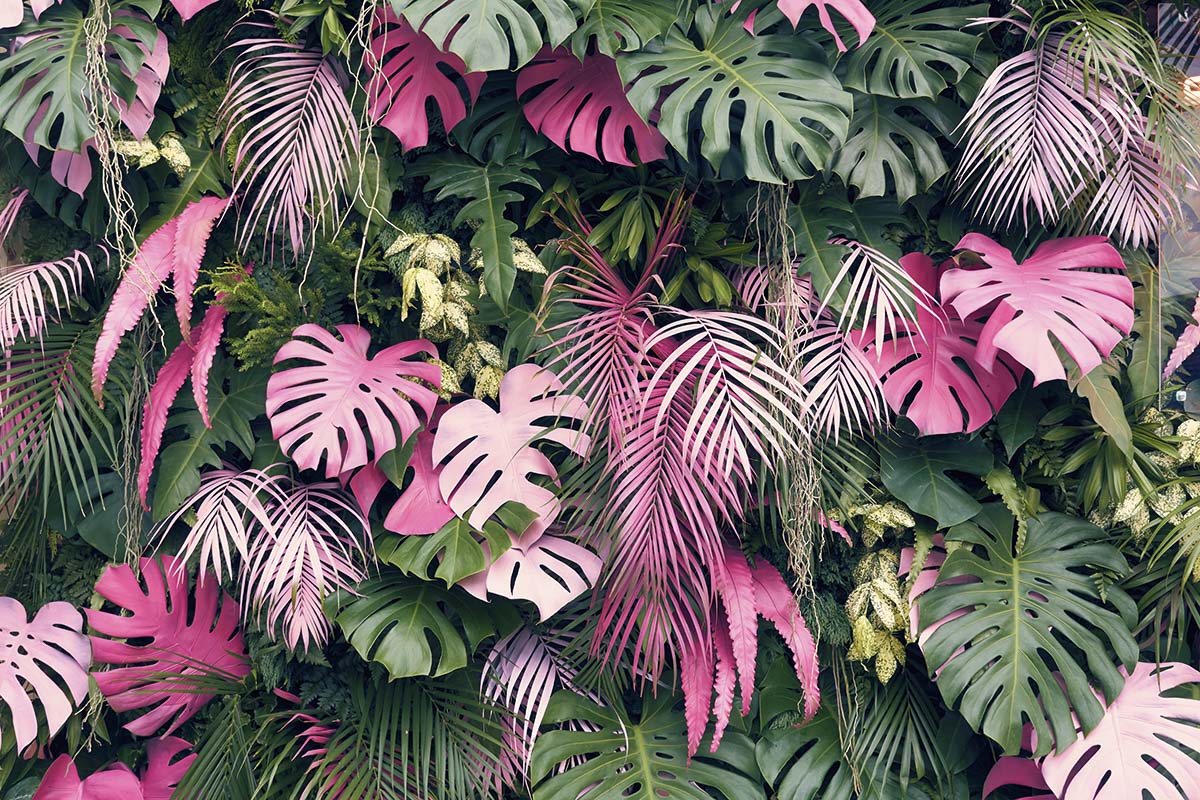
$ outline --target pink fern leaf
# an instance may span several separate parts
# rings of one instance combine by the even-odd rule
[[[1198,294],[1193,306],[1192,319],[1178,338],[1165,366],[1162,377],[1164,381],[1171,377],[1195,350],[1200,344],[1200,294]]]
[[[1148,794],[1158,800],[1186,800],[1200,796],[1200,764],[1192,754],[1200,751],[1200,700],[1186,697],[1164,697],[1163,692],[1188,684],[1200,683],[1200,671],[1182,663],[1139,663],[1128,677],[1119,696],[1108,708],[1097,727],[1058,753],[1051,753],[1042,760],[1041,771],[1047,785],[1060,800],[1127,800]]]
[[[714,657],[711,642],[686,643],[679,650],[679,678],[684,697],[689,759],[698,749],[711,712],[714,677]]]
[[[805,622],[792,591],[776,568],[764,560],[760,561],[753,570],[756,604],[759,615],[773,624],[781,635],[792,654],[796,672],[804,692],[805,716],[809,718],[816,714],[820,703],[818,683],[819,666],[817,661],[816,644]]]
[[[113,295],[97,342],[92,377],[92,386],[95,397],[100,400],[110,363],[115,356],[122,337],[138,323],[156,294],[168,278],[172,278],[177,316],[184,339],[189,338],[193,290],[208,239],[216,220],[229,203],[228,199],[205,197],[188,205],[179,216],[167,222],[147,238],[132,261]]]
[[[666,158],[666,138],[638,115],[627,98],[613,58],[600,53],[588,54],[582,61],[565,48],[544,48],[533,61],[521,69],[517,81],[517,94],[522,97],[531,91],[537,92],[523,101],[522,111],[533,128],[546,136],[563,150],[585,154],[604,162],[634,166],[634,157],[626,149],[627,138],[632,136],[638,162],[645,163]]]
[[[420,353],[436,359],[437,349],[425,339],[393,345],[368,358],[370,334],[359,325],[338,325],[339,338],[314,324],[301,325],[274,358],[276,364],[296,358],[309,363],[272,374],[267,387],[266,409],[273,433],[283,449],[302,469],[317,469],[324,460],[326,477],[333,478],[376,460],[397,447],[396,428],[405,441],[421,426],[418,410],[428,419],[438,398],[432,387],[440,387],[440,367],[411,358]]]
[[[590,437],[562,424],[585,419],[588,410],[582,399],[566,393],[564,385],[551,371],[533,364],[523,364],[507,372],[500,384],[498,412],[479,400],[467,400],[457,403],[442,415],[432,449],[433,461],[442,465],[439,483],[442,494],[456,514],[465,518],[479,530],[505,502],[519,502],[548,521],[556,518],[560,504],[554,492],[529,480],[531,475],[543,476],[557,482],[557,471],[551,462],[535,445],[541,442],[557,443],[579,457],[585,457],[590,447]]]
[[[147,737],[166,724],[165,736],[170,734],[213,698],[213,694],[200,687],[205,678],[239,681],[251,672],[238,624],[239,606],[229,595],[221,595],[217,580],[209,578],[198,582],[190,601],[188,575],[176,566],[176,558],[166,556],[140,559],[140,581],[128,565],[108,566],[95,587],[99,595],[131,615],[89,609],[86,613],[90,627],[96,632],[91,637],[95,663],[117,665],[111,669],[92,673],[103,695],[117,712],[151,709],[123,726],[133,734]],[[129,640],[149,639],[147,644],[131,644]]]
[[[78,611],[68,603],[57,601],[46,604],[29,620],[23,605],[12,597],[0,597],[0,704],[8,707],[12,728],[0,732],[0,744],[5,744],[10,735],[15,738],[17,752],[22,750],[38,738],[38,720],[33,700],[37,700],[42,709],[49,735],[55,735],[70,716],[74,707],[86,698],[88,691],[88,668],[91,662],[91,650],[87,637],[82,633],[83,620]]]
[[[984,783],[982,796],[983,800],[987,800],[998,789],[1006,787],[1015,787],[1032,790],[1049,790],[1037,761],[1019,757],[1007,756],[999,759],[989,771]],[[1027,794],[1023,796],[1026,800],[1059,800],[1052,794],[1047,792],[1036,794]]]
[[[137,482],[139,495],[144,509],[149,511],[148,499],[149,483],[160,448],[169,410],[186,380],[191,377],[195,399],[204,424],[211,428],[207,402],[208,376],[224,326],[227,310],[218,303],[208,308],[200,326],[191,333],[190,340],[185,340],[178,345],[161,368],[144,404],[141,434],[141,455]]]
[[[427,429],[416,433],[416,440],[408,466],[413,472],[412,478],[388,511],[383,522],[385,530],[404,535],[426,535],[435,533],[455,517],[455,513],[442,497],[438,483],[441,470],[433,463],[432,450],[435,435]],[[388,483],[388,479],[378,467],[368,464],[357,471],[350,481],[350,486],[364,516],[368,514],[383,486]]]
[[[33,800],[144,800],[141,782],[128,766],[118,762],[81,780],[74,760],[67,754],[62,754],[50,765],[33,796]]]
[[[407,20],[398,18],[389,6],[376,12],[374,34],[365,60],[372,75],[367,85],[369,115],[372,121],[391,131],[406,150],[425,146],[429,140],[428,101],[433,100],[437,105],[444,130],[448,132],[467,116],[467,98],[473,105],[487,76],[485,72],[468,72],[462,59],[455,54],[443,52],[426,34],[415,31]]]
[[[950,304],[964,321],[987,312],[975,355],[982,368],[993,371],[999,352],[1005,352],[1033,373],[1035,386],[1043,381],[1066,378],[1065,368],[1054,346],[1057,341],[1085,375],[1098,365],[1132,328],[1134,293],[1121,256],[1102,236],[1054,239],[1041,244],[1028,259],[1018,265],[1009,250],[982,234],[967,234],[956,248],[977,253],[987,266],[981,269],[951,269],[942,275],[940,287],[943,301]],[[1095,270],[1119,270],[1117,274]]]
[[[1005,354],[999,355],[999,365],[986,370],[976,359],[976,350],[984,325],[976,321],[962,321],[952,307],[936,304],[928,307],[918,307],[915,321],[903,321],[898,331],[890,334],[880,347],[867,334],[867,351],[883,384],[883,396],[893,411],[908,417],[923,435],[975,432],[985,425],[1003,405],[1015,389],[1023,370]],[[910,254],[901,258],[901,263],[914,282],[936,299],[940,271],[929,257],[922,254]]]
[[[713,574],[715,586],[725,612],[722,617],[726,622],[729,629],[723,633],[729,640],[740,681],[743,715],[749,714],[751,698],[753,697],[757,652],[758,613],[752,571],[740,549],[727,543],[724,548],[724,558]]]

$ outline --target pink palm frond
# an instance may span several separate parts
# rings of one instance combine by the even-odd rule
[[[801,379],[806,388],[804,403],[805,415],[823,434],[837,440],[843,430],[870,430],[883,415],[884,403],[881,384],[872,362],[863,351],[864,335],[858,332],[845,332],[831,319],[825,317],[817,321],[804,337],[799,356],[802,361]]]
[[[837,237],[830,242],[846,246],[848,251],[826,297],[822,301],[814,316],[818,317],[829,308],[830,302],[841,290],[845,296],[837,316],[838,327],[846,331],[871,323],[875,334],[876,347],[881,347],[885,336],[894,337],[915,321],[917,311],[933,313],[934,299],[926,289],[913,281],[899,262],[878,249],[856,241]]]

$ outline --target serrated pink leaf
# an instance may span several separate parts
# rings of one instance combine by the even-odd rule
[[[116,664],[115,668],[91,673],[112,708],[120,712],[151,709],[123,726],[133,734],[147,737],[167,723],[165,735],[169,735],[213,698],[212,694],[188,685],[214,674],[229,680],[239,680],[250,673],[242,635],[238,629],[239,607],[232,597],[220,594],[218,582],[211,577],[198,584],[189,603],[189,581],[185,570],[176,568],[176,558],[166,555],[156,559],[140,558],[141,581],[128,565],[108,566],[96,585],[96,593],[113,604],[132,613],[127,615],[90,609],[85,613],[94,632],[91,639],[95,664]],[[151,640],[142,646],[128,643],[134,638]]]
[[[522,97],[532,90],[537,93],[523,100],[522,111],[533,128],[546,136],[563,150],[585,154],[604,162],[633,166],[635,161],[626,148],[627,137],[632,135],[638,162],[646,164],[666,157],[666,140],[660,132],[645,122],[633,108],[626,95],[614,59],[601,53],[589,54],[581,61],[566,48],[551,49],[545,46],[532,61],[520,70],[517,80],[517,94]]]
[[[840,36],[830,14],[830,9],[835,11],[849,22],[857,34],[859,47],[871,33],[875,25],[875,18],[860,0],[779,0],[778,7],[794,27],[798,26],[802,14],[811,6],[816,6],[819,19],[823,28],[833,36],[837,49],[841,52],[845,52],[847,48]]]
[[[1198,294],[1193,306],[1192,319],[1178,338],[1165,366],[1162,377],[1165,382],[1200,345],[1200,294]]]
[[[740,549],[726,542],[724,549],[724,559],[713,574],[714,586],[726,613],[721,617],[727,622],[728,630],[724,633],[731,641],[731,646],[741,683],[742,703],[742,715],[748,714],[753,695],[758,645],[757,637],[758,619],[754,581],[751,569]]]
[[[894,412],[907,416],[923,435],[975,432],[991,420],[1015,389],[1024,370],[1006,354],[1000,354],[997,363],[986,369],[975,356],[984,325],[980,322],[962,320],[954,309],[936,302],[940,270],[925,254],[908,254],[899,261],[915,284],[927,292],[931,302],[917,305],[915,321],[898,318],[895,329],[877,350],[875,336],[864,334],[865,350],[883,384],[883,396]]]
[[[415,31],[406,19],[398,19],[391,8],[385,6],[376,12],[373,33],[366,60],[371,76],[367,84],[367,109],[371,120],[392,132],[406,150],[424,146],[429,142],[428,102],[433,99],[439,110],[443,129],[448,132],[466,117],[467,99],[474,103],[486,78],[485,72],[467,72],[465,64],[459,56],[444,52],[425,34]]]
[[[143,800],[170,800],[176,786],[186,773],[191,764],[198,756],[194,753],[179,758],[180,754],[193,747],[190,743],[178,737],[168,737],[152,739],[147,745],[147,764],[140,777]]]
[[[982,800],[986,800],[998,789],[1005,787],[1017,787],[1034,790],[1049,790],[1042,776],[1041,770],[1036,761],[1022,757],[1006,756],[999,759],[990,770],[985,780],[982,793]],[[1057,800],[1054,795],[1047,792],[1038,794],[1025,795],[1026,800]]]
[[[707,725],[710,714],[714,679],[714,666],[711,644],[698,644],[679,648],[679,659],[680,681],[685,701],[685,715],[689,757],[697,751]]]
[[[217,218],[229,203],[228,199],[206,197],[189,204],[181,214],[163,225],[145,240],[114,292],[97,341],[92,378],[93,394],[100,399],[109,366],[117,351],[122,337],[136,325],[166,280],[172,278],[178,321],[185,340],[189,337],[193,290],[207,242]]]
[[[30,621],[23,605],[12,597],[0,597],[0,703],[8,708],[12,721],[12,731],[0,730],[0,745],[4,745],[9,735],[15,737],[16,751],[21,751],[38,738],[38,721],[33,700],[41,704],[50,736],[55,735],[70,716],[75,706],[86,698],[88,690],[87,670],[91,661],[91,649],[87,638],[82,632],[83,618],[75,608],[66,602],[56,601],[42,606]]]
[[[422,383],[440,388],[441,372],[437,365],[412,358],[422,353],[436,359],[438,350],[427,340],[413,340],[385,348],[369,358],[370,332],[357,325],[338,325],[341,340],[317,325],[305,324],[296,329],[292,340],[281,347],[274,360],[276,364],[293,359],[309,362],[275,373],[268,381],[266,407],[273,434],[283,449],[302,469],[317,469],[324,460],[326,477],[333,478],[376,460],[397,447],[396,428],[405,441],[422,425],[417,410],[428,420],[438,399],[435,391]]]
[[[47,770],[31,800],[144,800],[141,782],[126,765],[118,763],[92,774],[87,779],[80,779],[76,765],[70,755],[64,754],[58,757]]]
[[[942,301],[951,305],[965,321],[987,314],[976,351],[977,360],[986,370],[993,370],[1001,350],[1032,371],[1035,385],[1048,380],[1065,379],[1067,373],[1054,345],[1056,340],[1085,374],[1093,370],[1132,329],[1134,292],[1120,255],[1102,236],[1053,239],[1041,244],[1028,259],[1018,265],[1009,250],[983,234],[971,233],[962,238],[956,249],[979,253],[987,267],[976,269],[951,269],[942,275],[940,285]],[[1118,270],[1118,274],[1096,272],[1095,269]]]
[[[804,693],[806,719],[814,716],[819,708],[820,700],[818,683],[819,667],[817,660],[816,644],[805,622],[792,591],[776,568],[768,562],[760,559],[753,572],[756,605],[759,615],[774,625],[781,635],[792,654],[795,669]]]
[[[716,720],[710,748],[710,752],[716,753],[730,720],[734,701],[734,693],[739,667],[735,667],[735,656],[724,614],[718,612],[714,617],[714,644],[716,655],[716,671],[714,685],[713,713]],[[748,713],[749,701],[743,687],[743,716]],[[753,674],[751,674],[751,693],[753,689]]]
[[[556,518],[559,506],[554,492],[529,480],[531,475],[543,476],[557,482],[557,471],[548,458],[534,446],[542,441],[558,444],[582,458],[590,449],[590,437],[564,425],[585,419],[589,410],[581,399],[568,393],[553,372],[534,364],[523,364],[509,371],[500,382],[498,413],[482,401],[471,399],[454,404],[441,418],[432,448],[433,462],[443,465],[439,480],[440,491],[454,511],[479,530],[505,502],[518,502],[548,521]]]

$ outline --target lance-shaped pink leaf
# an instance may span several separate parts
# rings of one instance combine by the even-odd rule
[[[715,674],[713,712],[716,721],[709,752],[717,752],[731,717],[738,669],[735,665],[735,655],[729,629],[724,614],[719,612],[714,617],[714,647],[716,655],[716,670]],[[748,708],[747,696],[743,691],[744,708]]]
[[[57,601],[46,604],[29,620],[23,605],[12,597],[0,597],[0,704],[7,706],[12,722],[11,731],[0,730],[0,745],[6,744],[9,736],[15,737],[16,750],[22,750],[38,738],[38,720],[33,699],[41,705],[50,737],[54,735],[71,715],[73,708],[88,695],[88,668],[91,662],[91,650],[87,637],[82,633],[83,619],[77,610],[68,603]]]
[[[138,489],[143,508],[150,511],[147,499],[150,480],[166,426],[168,413],[185,381],[191,376],[194,395],[199,412],[206,427],[211,427],[207,404],[208,377],[224,327],[227,312],[223,305],[215,304],[208,308],[200,326],[186,339],[177,346],[159,371],[144,403],[141,436],[141,457],[138,474]]]
[[[459,56],[444,52],[425,34],[415,31],[406,19],[398,19],[390,7],[385,6],[376,11],[373,37],[366,58],[366,64],[371,73],[367,86],[367,109],[371,120],[394,133],[405,150],[425,146],[429,140],[428,101],[436,102],[444,130],[449,131],[466,117],[468,100],[474,103],[486,78],[485,72],[467,72],[465,64]]]
[[[940,270],[925,254],[910,254],[901,258],[901,264],[916,284],[927,292],[932,302],[918,306],[915,320],[900,319],[880,347],[870,333],[863,337],[866,351],[883,383],[883,396],[894,412],[907,416],[923,435],[975,432],[988,422],[1014,391],[1023,369],[1003,353],[990,368],[983,368],[975,355],[984,326],[979,321],[962,321],[952,307],[943,306],[936,301]]]
[[[1007,756],[999,759],[993,766],[986,777],[983,788],[982,799],[987,800],[998,789],[1006,787],[1017,787],[1041,792],[1023,795],[1024,800],[1057,800],[1054,795],[1048,792],[1049,788],[1044,779],[1037,761],[1021,757]]]
[[[739,676],[742,696],[742,715],[749,714],[751,700],[753,696],[757,653],[758,611],[756,603],[755,584],[751,569],[740,549],[727,542],[724,547],[723,560],[713,572],[714,586],[725,612],[722,618],[727,621],[728,629],[725,635],[731,640],[732,651]]]
[[[472,399],[457,403],[442,415],[431,452],[435,463],[443,465],[439,481],[441,492],[457,515],[465,518],[479,530],[505,502],[518,502],[548,521],[556,517],[559,506],[554,492],[530,480],[531,475],[544,476],[556,482],[558,473],[549,459],[534,446],[542,441],[558,444],[582,458],[590,449],[590,437],[564,425],[583,420],[589,411],[581,398],[565,393],[565,388],[553,372],[533,364],[523,364],[509,371],[500,383],[498,412],[481,401]]]
[[[761,558],[753,570],[756,606],[760,616],[772,623],[782,636],[792,654],[795,669],[804,693],[805,715],[808,719],[817,713],[820,702],[818,680],[819,669],[815,642],[805,622],[793,593],[777,569]]]
[[[1200,345],[1200,294],[1198,294],[1192,310],[1192,319],[1178,338],[1165,366],[1163,373],[1163,381],[1167,380]],[[0,327],[0,342],[3,340],[2,327]],[[0,319],[0,326],[4,323]]]
[[[712,705],[711,701],[714,681],[714,657],[711,642],[686,642],[679,649],[679,677],[685,703],[685,717],[689,758],[697,751],[709,718]]]
[[[627,137],[632,137],[638,162],[647,163],[666,157],[666,140],[660,132],[645,122],[629,102],[614,59],[601,53],[589,54],[581,61],[566,48],[550,49],[542,49],[532,62],[520,70],[517,81],[517,96],[536,93],[523,99],[522,110],[530,125],[564,150],[588,155],[600,161],[631,166],[635,163],[633,156],[626,148]]]
[[[250,671],[239,626],[239,605],[230,597],[220,592],[218,581],[210,577],[198,583],[190,600],[187,572],[176,567],[176,558],[164,555],[157,559],[140,559],[141,581],[127,565],[109,566],[96,584],[97,594],[131,614],[127,615],[89,609],[86,616],[94,633],[91,638],[95,663],[117,665],[112,669],[92,672],[99,688],[115,711],[124,712],[151,709],[123,726],[133,734],[147,737],[167,723],[166,736],[188,720],[214,696],[200,685],[214,677],[232,681],[244,678]],[[129,640],[150,640],[144,644],[131,644]]]
[[[183,22],[187,22],[197,13],[219,1],[217,0],[171,0],[172,5],[180,15]]]
[[[1200,672],[1187,664],[1172,663],[1139,663],[1127,678],[1119,696],[1108,708],[1097,727],[1058,753],[1051,753],[1042,760],[1041,771],[1047,785],[1060,800],[1127,800],[1148,794],[1158,800],[1189,800],[1200,796],[1200,764],[1192,754],[1200,751],[1200,700],[1188,697],[1165,697],[1164,692],[1187,684],[1200,683]]]
[[[383,523],[385,530],[404,535],[425,535],[435,533],[454,517],[455,513],[443,499],[438,484],[441,470],[433,463],[432,454],[434,434],[426,429],[418,433],[408,466],[413,472],[411,481],[403,490],[386,515]],[[380,491],[388,481],[382,470],[369,464],[356,472],[349,483],[364,516],[368,514]]]
[[[120,763],[116,763],[83,779],[79,776],[77,768],[70,755],[62,754],[51,764],[33,796],[33,800],[143,800],[144,796],[141,783],[129,767]]]
[[[1044,242],[1022,264],[1017,264],[1011,252],[986,236],[972,232],[959,241],[957,249],[978,253],[987,267],[974,269],[952,269],[942,274],[940,287],[943,303],[950,303],[964,321],[987,314],[976,351],[977,360],[985,369],[994,371],[999,352],[1004,351],[1033,372],[1035,385],[1047,380],[1065,379],[1066,372],[1054,345],[1058,342],[1085,375],[1097,366],[1132,328],[1134,292],[1120,255],[1102,236],[1062,238]]]
[[[99,399],[106,379],[109,366],[117,351],[121,338],[137,324],[160,288],[171,277],[180,329],[185,339],[189,337],[192,306],[192,295],[207,242],[217,218],[229,203],[228,199],[206,197],[189,204],[180,215],[166,223],[148,237],[133,259],[114,293],[97,342],[92,379],[93,394]]]
[[[438,398],[433,388],[440,388],[441,372],[437,365],[412,358],[420,353],[436,359],[438,350],[426,339],[391,345],[369,358],[370,333],[358,325],[338,325],[341,340],[317,325],[302,324],[274,358],[276,364],[295,358],[309,363],[274,373],[267,384],[266,409],[274,435],[283,449],[302,469],[315,469],[325,462],[325,475],[330,479],[380,458],[397,447],[396,429],[405,441],[421,426],[421,416],[428,419]]]

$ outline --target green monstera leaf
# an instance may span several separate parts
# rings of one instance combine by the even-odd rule
[[[905,439],[885,443],[880,449],[880,476],[888,491],[914,511],[934,519],[940,527],[949,527],[967,521],[980,511],[981,505],[947,473],[956,472],[983,477],[993,466],[992,452],[979,440],[935,435],[915,440]]]
[[[1000,505],[987,506],[975,521],[952,529],[945,538],[972,545],[952,551],[941,566],[937,585],[919,598],[921,646],[945,703],[959,710],[972,728],[989,736],[1010,754],[1020,751],[1025,724],[1033,725],[1037,756],[1067,747],[1077,739],[1076,719],[1085,732],[1097,727],[1105,712],[1097,691],[1110,703],[1116,699],[1124,683],[1118,664],[1130,670],[1138,658],[1138,647],[1129,630],[1138,617],[1134,601],[1117,585],[1108,585],[1102,598],[1093,575],[1104,570],[1120,576],[1128,568],[1120,552],[1104,541],[1106,533],[1087,521],[1053,512],[1028,520],[1024,546],[1016,553],[1014,518]]]
[[[543,35],[533,14],[518,0],[391,0],[394,10],[407,19],[414,28],[432,39],[437,46],[461,57],[469,71],[503,70],[524,65],[542,48]],[[566,0],[531,0],[546,24],[547,40],[551,46],[558,46],[576,29],[576,18]]]
[[[581,13],[582,21],[571,38],[571,49],[581,61],[594,40],[597,51],[614,57],[620,52],[641,49],[648,41],[665,33],[676,20],[677,1],[673,0],[571,0]]]
[[[813,720],[799,727],[783,724],[768,728],[756,744],[756,758],[765,780],[775,791],[775,797],[793,800],[849,800],[853,797],[854,781],[852,770],[844,754],[837,723],[830,713],[823,709]]]
[[[530,779],[533,786],[533,800],[704,800],[765,800],[752,742],[744,734],[727,730],[716,753],[710,753],[708,741],[702,742],[698,753],[689,760],[685,719],[673,710],[672,693],[660,690],[655,697],[646,697],[640,717],[636,722],[625,711],[601,706],[570,691],[561,691],[552,698],[543,721],[546,725],[577,721],[592,730],[549,730],[538,738],[532,757]]]
[[[839,142],[846,138],[853,100],[803,37],[788,35],[752,35],[743,28],[744,14],[730,14],[724,5],[704,5],[696,11],[695,28],[701,44],[697,45],[677,25],[668,32],[661,52],[638,52],[620,56],[618,66],[632,105],[646,120],[661,103],[661,117],[656,125],[676,150],[688,155],[693,130],[701,128],[700,154],[716,169],[732,174],[737,170],[751,179],[776,183],[807,178],[828,165],[834,152],[831,137]],[[731,149],[736,148],[737,159],[731,158]]]
[[[485,638],[515,628],[519,621],[505,604],[485,604],[459,591],[450,591],[430,582],[405,577],[392,570],[384,570],[379,576],[357,585],[357,596],[338,592],[326,600],[325,613],[340,626],[348,641],[364,659],[378,662],[386,667],[391,678],[444,675],[467,666],[470,655]],[[431,644],[431,639],[437,644],[436,652]]]

